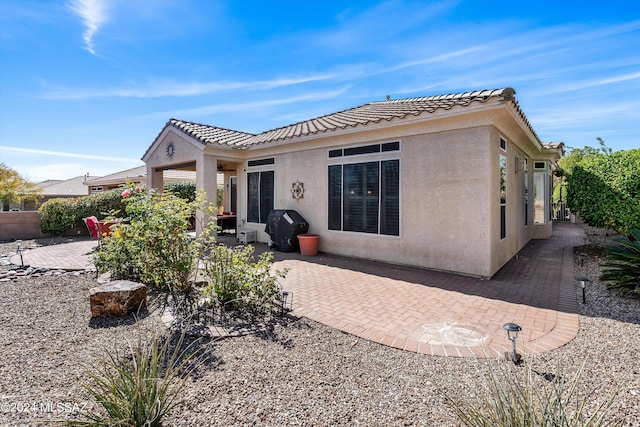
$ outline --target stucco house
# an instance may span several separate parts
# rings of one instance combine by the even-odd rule
[[[225,173],[225,210],[237,212],[238,226],[257,231],[259,241],[266,242],[265,221],[271,209],[294,209],[310,223],[309,232],[321,235],[320,250],[324,252],[422,267],[490,278],[531,239],[548,238],[551,234],[550,198],[552,187],[552,172],[563,151],[563,143],[545,144],[540,140],[517,102],[513,88],[462,93],[374,102],[256,134],[174,119],[169,120],[142,157],[147,169],[147,188],[162,188],[165,170],[195,170],[197,187],[215,195],[217,173]]]

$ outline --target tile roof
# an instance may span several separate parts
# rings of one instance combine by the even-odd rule
[[[225,129],[217,127],[175,119],[170,119],[163,130],[170,126],[176,128],[204,144],[216,144],[225,145],[237,148],[246,148],[253,145],[273,142],[316,134],[357,127],[380,122],[419,116],[424,113],[429,114],[441,110],[449,110],[455,107],[465,107],[475,103],[485,103],[493,99],[511,103],[519,116],[538,142],[542,144],[520,107],[515,99],[515,90],[508,87],[503,89],[485,90],[453,94],[411,98],[374,102],[315,118],[255,134]]]
[[[246,140],[255,136],[254,134],[226,129],[218,127],[191,122],[175,119],[170,119],[166,126],[171,126],[181,130],[188,135],[205,144],[218,144],[238,147],[243,145]]]
[[[433,113],[440,109],[449,110],[457,106],[467,106],[475,102],[484,103],[495,97],[500,97],[506,100],[513,100],[514,90],[509,88],[494,90],[486,90],[463,93],[373,102],[338,112],[260,133],[246,142],[249,145],[272,142],[286,139],[342,129],[386,121],[390,121],[395,118],[402,119],[406,117],[418,116],[424,113]]]

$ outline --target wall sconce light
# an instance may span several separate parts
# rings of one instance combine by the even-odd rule
[[[586,304],[586,284],[591,280],[585,277],[578,277],[576,279],[579,285],[582,290],[582,294],[583,304]]]
[[[515,364],[519,364],[520,357],[516,351],[516,342],[518,337],[518,333],[523,329],[520,326],[514,323],[506,323],[502,326],[507,332],[509,341],[510,339],[512,346],[511,361]]]

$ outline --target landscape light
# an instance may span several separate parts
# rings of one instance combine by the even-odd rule
[[[579,285],[582,290],[583,304],[586,304],[586,283],[591,281],[588,278],[584,277],[578,277],[576,280],[578,281]]]
[[[503,328],[507,331],[508,337],[512,344],[512,348],[511,361],[515,364],[519,363],[519,358],[516,352],[516,341],[518,337],[518,333],[523,329],[520,326],[514,323],[504,323]]]
[[[284,314],[285,311],[291,311],[292,309],[292,305],[293,295],[287,291],[283,291],[281,295],[281,314]]]

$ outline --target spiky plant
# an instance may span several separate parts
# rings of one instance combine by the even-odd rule
[[[126,355],[118,351],[106,353],[98,358],[87,370],[87,374],[91,381],[84,384],[85,388],[97,403],[92,410],[84,415],[86,419],[69,421],[69,425],[96,426],[112,426],[127,427],[138,426],[153,427],[160,426],[164,416],[180,402],[180,393],[193,369],[197,366],[196,352],[192,352],[189,348],[181,350],[185,335],[183,331],[172,350],[171,339],[156,336],[149,340],[138,337],[136,341],[130,344]]]
[[[601,280],[607,282],[607,288],[619,289],[624,294],[632,294],[640,297],[640,229],[633,229],[629,237],[615,237],[613,240],[619,245],[610,245],[605,248],[605,253],[608,259],[604,264],[604,270],[601,276]]]
[[[531,360],[527,361],[525,370],[488,360],[488,376],[479,378],[474,388],[477,392],[474,399],[446,396],[446,400],[455,414],[465,426],[482,427],[588,427],[610,426],[610,421],[606,417],[618,396],[615,394],[595,408],[588,411],[585,407],[589,400],[589,394],[584,394],[579,388],[583,364],[575,375],[567,377],[567,371],[562,369],[560,375],[540,374],[531,367]]]

